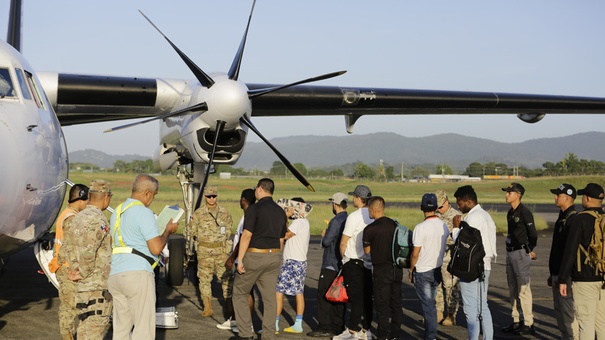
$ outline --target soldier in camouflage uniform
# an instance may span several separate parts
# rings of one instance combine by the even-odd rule
[[[89,190],[89,205],[72,219],[71,231],[75,241],[73,253],[68,260],[70,267],[68,274],[69,279],[76,282],[77,290],[76,306],[79,310],[78,314],[77,339],[102,339],[107,331],[112,307],[111,297],[108,292],[107,287],[112,255],[111,240],[109,232],[110,225],[103,211],[109,206],[112,194],[108,182],[101,180],[95,180],[90,183]]]
[[[456,315],[459,305],[459,289],[458,278],[452,275],[447,271],[447,267],[450,261],[454,243],[452,238],[453,220],[454,216],[462,214],[451,206],[444,190],[437,190],[436,192],[438,207],[437,214],[441,220],[445,222],[450,232],[450,236],[447,238],[446,247],[446,251],[443,258],[442,271],[443,280],[440,286],[437,290],[436,298],[437,312],[437,318],[438,322],[445,326],[452,326],[456,324]],[[446,304],[447,306],[447,316],[444,312]]]
[[[222,284],[223,296],[227,300],[228,286],[228,278],[231,274],[223,265],[228,258],[232,247],[231,233],[232,227],[232,217],[227,209],[218,205],[217,201],[218,191],[216,186],[207,186],[204,190],[205,204],[195,211],[188,226],[189,230],[197,240],[197,258],[198,262],[197,275],[199,279],[199,287],[202,301],[204,305],[204,309],[202,316],[207,317],[212,316],[213,312],[211,304],[211,284],[214,273]]]
[[[63,340],[73,340],[76,330],[75,323],[77,315],[76,302],[76,283],[68,279],[69,264],[67,260],[73,246],[73,237],[71,237],[71,224],[73,217],[87,206],[88,202],[88,187],[82,184],[76,184],[70,189],[67,208],[63,210],[57,219],[56,224],[56,232],[54,250],[54,256],[49,265],[50,272],[55,272],[57,280],[59,284],[58,290],[60,303],[58,315],[59,317],[59,328]]]

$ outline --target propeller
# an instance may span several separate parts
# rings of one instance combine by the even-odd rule
[[[292,83],[271,88],[264,89],[248,90],[249,99],[251,99],[273,92],[297,85],[312,82],[323,80],[339,76],[347,72],[346,70],[342,71],[334,72],[310,78]]]
[[[195,211],[199,208],[203,194],[204,189],[207,183],[208,177],[210,173],[216,150],[216,147],[218,143],[220,133],[222,132],[226,122],[219,119],[216,123],[216,131],[212,149],[206,169],[203,181],[201,185],[199,193],[195,207]]]
[[[206,87],[210,91],[217,91],[224,88],[222,86],[218,86],[213,89],[209,89],[217,82],[201,69],[164,34],[143,12],[139,10],[141,14],[168,42],[189,68],[202,86]],[[269,147],[301,183],[311,191],[316,191],[299,170],[294,167],[289,160],[278,151],[260,132],[252,123],[249,117],[242,111],[239,122],[254,131]],[[218,82],[231,81],[238,81],[242,61],[248,33],[256,1],[254,0],[252,6],[245,31],[235,56],[228,73],[228,79],[220,78],[216,78]],[[323,80],[342,75],[347,71],[338,71],[314,77],[284,85],[269,88],[252,90],[247,91],[248,100],[293,86],[301,84]],[[225,127],[228,123],[228,119],[220,118],[216,120],[216,129],[213,143],[203,182],[200,187],[200,192],[196,201],[195,209],[199,208],[205,187],[212,167],[219,138]],[[125,125],[110,129],[105,132],[114,131],[149,122],[158,119],[162,119],[191,112],[203,111],[222,112],[220,108],[209,107],[207,102],[203,102],[181,110],[165,114],[139,122]]]
[[[186,113],[193,112],[202,111],[205,112],[208,108],[207,103],[203,102],[183,109],[168,113],[155,117],[138,122],[127,124],[120,126],[111,128],[104,131],[104,133],[111,132],[132,127],[150,122],[155,120],[162,119],[179,115]]]
[[[240,121],[247,126],[256,133],[258,137],[262,139],[268,147],[272,149],[273,151],[284,164],[299,181],[312,192],[315,192],[315,190],[311,184],[307,180],[302,173],[291,164],[286,157],[281,154],[262,134],[252,123],[246,115],[243,115],[240,119]]]

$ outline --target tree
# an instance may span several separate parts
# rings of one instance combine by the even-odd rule
[[[385,175],[387,180],[389,181],[394,180],[395,176],[394,171],[394,167],[392,166],[387,166],[385,170]]]
[[[375,174],[371,167],[363,163],[358,163],[355,168],[354,172],[354,176],[358,178],[373,179]]]
[[[483,165],[482,165],[478,162],[473,162],[467,167],[465,172],[468,176],[473,177],[482,177],[483,173]]]
[[[441,165],[437,165],[435,170],[437,175],[438,174],[449,175],[453,174],[453,171],[449,165],[443,164],[439,164]]]
[[[280,161],[274,161],[271,169],[270,170],[270,174],[272,175],[281,176],[285,176],[286,172],[286,168],[284,164]]]

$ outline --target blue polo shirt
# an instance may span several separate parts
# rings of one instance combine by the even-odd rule
[[[132,206],[122,213],[120,227],[123,243],[127,246],[134,248],[152,258],[156,258],[156,256],[151,254],[146,241],[160,236],[155,216],[151,210],[141,204]],[[140,256],[135,254],[113,254],[112,259],[110,276],[121,272],[143,270],[153,272],[150,264],[147,260]],[[118,235],[115,229],[116,213],[114,213],[110,219],[112,240],[114,246],[120,246]],[[129,198],[122,205],[123,209],[137,200]]]

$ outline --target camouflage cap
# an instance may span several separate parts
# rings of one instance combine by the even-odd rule
[[[209,195],[218,195],[218,190],[216,186],[206,186],[204,189],[203,194],[204,196]]]
[[[448,197],[445,191],[443,190],[436,190],[435,194],[437,198],[437,204],[439,208],[443,206],[448,199]]]
[[[109,193],[111,192],[110,187],[110,183],[104,180],[94,180],[90,182],[89,188],[89,192],[94,193]]]

